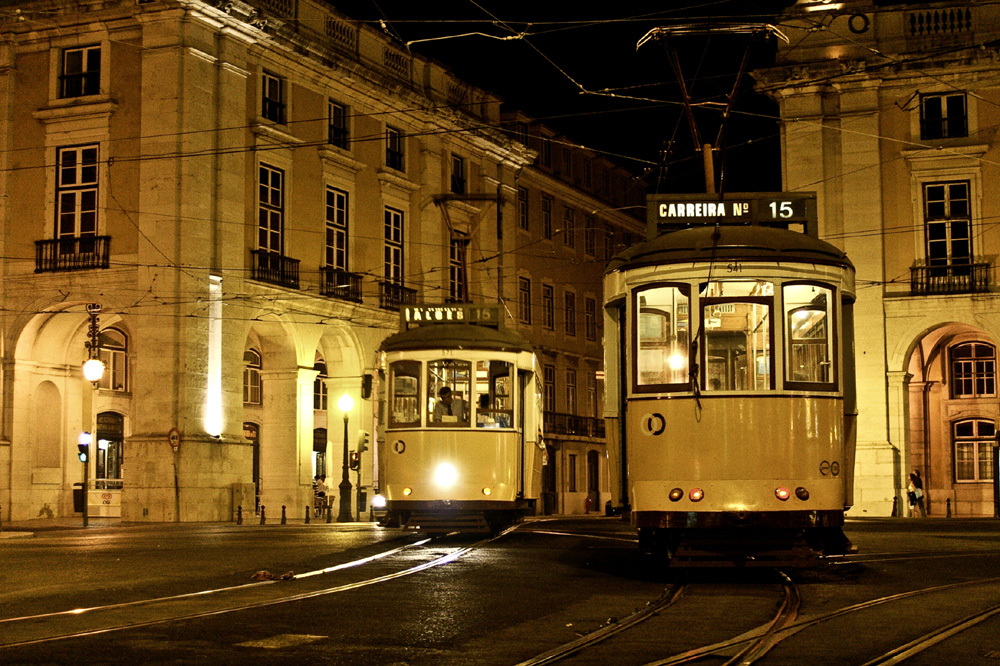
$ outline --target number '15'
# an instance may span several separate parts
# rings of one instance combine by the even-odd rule
[[[776,202],[772,201],[769,205],[771,210],[772,218],[789,218],[793,216],[792,203],[793,202],[787,201]]]

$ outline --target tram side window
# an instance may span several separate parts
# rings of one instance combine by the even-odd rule
[[[767,391],[773,387],[771,355],[773,346],[771,328],[771,305],[773,298],[773,286],[771,282],[718,282],[708,283],[702,298],[702,327],[704,332],[705,364],[703,390]]]
[[[513,426],[513,406],[511,386],[512,366],[509,362],[491,360],[489,361],[481,360],[476,362],[475,384],[476,410],[475,420],[477,428],[508,428]]]
[[[420,371],[420,363],[416,361],[401,361],[390,364],[391,407],[389,421],[389,427],[419,426],[420,422],[419,397]]]
[[[636,357],[635,377],[638,386],[665,388],[670,384],[679,389],[686,387],[689,380],[689,299],[686,287],[657,286],[635,290],[635,309],[637,313],[636,338]]]
[[[835,380],[833,370],[833,346],[830,305],[833,301],[831,289],[816,285],[799,284],[785,286],[783,290],[786,334],[786,383],[832,384]]]
[[[427,363],[428,408],[431,418],[430,426],[469,426],[470,408],[468,402],[471,387],[471,362],[462,360],[444,359]]]

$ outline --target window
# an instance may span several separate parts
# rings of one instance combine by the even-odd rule
[[[389,365],[389,387],[390,393],[389,400],[391,407],[389,417],[389,427],[420,426],[420,410],[419,405],[421,364],[417,361],[400,361]]]
[[[585,336],[588,341],[596,341],[597,336],[596,313],[596,300],[592,298],[585,298]]]
[[[953,441],[955,460],[955,482],[981,482],[992,481],[994,476],[992,457],[992,448],[995,441],[995,426],[993,420],[977,419],[970,419],[954,423],[954,437]]]
[[[812,385],[826,384],[828,389],[834,388],[834,361],[831,319],[832,315],[833,292],[829,288],[807,284],[790,284],[783,287],[786,345],[786,384],[805,383]]]
[[[261,404],[262,392],[261,370],[262,366],[262,358],[259,352],[254,349],[248,349],[244,354],[243,395],[243,400],[244,404]]]
[[[541,202],[542,206],[542,231],[544,239],[551,239],[553,233],[552,220],[553,198],[543,194]]]
[[[450,241],[449,264],[449,297],[452,302],[463,302],[466,300],[464,256],[467,239],[453,239]]]
[[[401,130],[386,126],[386,166],[399,171],[404,171],[405,156],[404,151],[404,138]]]
[[[569,336],[576,336],[576,294],[572,292],[565,292],[564,297],[565,333]]]
[[[554,330],[554,288],[550,285],[542,285],[543,327],[548,330]]]
[[[123,392],[128,390],[127,343],[127,338],[123,332],[114,328],[109,328],[100,332],[99,341],[99,357],[105,366],[105,371],[98,384],[99,388]]]
[[[568,148],[564,148],[562,161],[563,175],[572,178],[573,172],[572,151]]]
[[[576,370],[569,367],[566,371],[566,407],[567,413],[575,415],[577,411],[577,377]]]
[[[283,195],[284,173],[280,170],[261,163],[259,170],[259,207],[258,230],[258,249],[266,250],[281,255],[283,248]]]
[[[552,365],[543,365],[543,407],[544,411],[555,412],[555,367]]]
[[[577,454],[568,454],[567,459],[567,492],[577,492]]]
[[[590,257],[596,257],[596,224],[594,218],[589,216],[585,218],[585,234],[584,238],[585,242],[584,249],[586,255]]]
[[[511,389],[512,365],[506,362],[491,360],[481,360],[476,362],[474,400],[476,428],[507,428],[513,426],[513,403]]]
[[[920,128],[922,140],[929,140],[960,137],[968,136],[966,97],[965,93],[947,93],[945,94],[935,94],[921,95],[920,102]]]
[[[546,137],[540,137],[540,143],[539,160],[541,165],[548,167],[552,167],[552,149],[551,140]]]
[[[348,193],[344,191],[328,186],[326,190],[326,210],[325,267],[348,271]]]
[[[601,174],[601,190],[600,192],[602,196],[606,197],[610,196],[610,171],[604,170]]]
[[[529,230],[529,205],[528,190],[522,187],[518,187],[518,228],[526,231]]]
[[[314,384],[313,409],[323,411],[328,410],[328,390],[326,381],[328,377],[325,361],[321,358],[317,357],[313,368],[319,373],[314,380]]]
[[[635,290],[634,297],[636,366],[634,374],[638,388],[648,387],[652,390],[686,390],[689,384],[690,325],[689,318],[689,288],[685,285],[656,285]]]
[[[586,375],[587,387],[587,411],[586,416],[593,417],[597,417],[597,384],[596,373],[588,371]]]
[[[607,261],[611,259],[614,255],[614,229],[609,225],[605,227],[604,240],[604,260]]]
[[[584,168],[584,176],[583,174],[584,187],[588,188],[592,188],[593,184],[593,172],[592,163],[590,159],[585,159],[583,164]]]
[[[924,209],[927,244],[927,263],[933,276],[960,275],[968,275],[971,270],[972,257],[971,238],[971,216],[968,181],[953,181],[948,182],[924,184]]]
[[[71,98],[100,94],[101,56],[101,50],[99,46],[82,47],[65,49],[62,54],[62,72],[60,76],[60,83],[59,98]]]
[[[328,103],[328,142],[334,146],[343,149],[349,149],[349,142],[350,138],[348,126],[348,114],[347,107],[331,100]]]
[[[710,282],[706,286],[701,299],[704,359],[705,361],[701,390],[765,391],[773,388],[772,367],[771,305],[773,298],[773,284],[769,282],[738,281],[734,282]]]
[[[464,360],[445,359],[427,362],[427,396],[428,412],[431,416],[429,425],[444,427],[468,426],[471,418],[471,407],[468,402],[471,394],[472,382],[471,363]]]
[[[56,236],[61,239],[70,239],[89,236],[96,236],[98,217],[98,147],[95,145],[59,148],[57,154],[56,196],[57,206]]]
[[[452,164],[450,188],[452,193],[463,194],[466,192],[466,164],[464,158],[453,154],[451,162]]]
[[[575,212],[569,208],[564,208],[564,219],[563,240],[566,247],[575,248]]]
[[[518,297],[520,322],[524,324],[532,324],[531,301],[531,280],[528,278],[520,277],[518,280]]]
[[[384,277],[386,281],[395,284],[402,285],[404,281],[403,268],[403,212],[386,206],[384,213]]]
[[[952,380],[952,398],[963,398],[991,397],[996,395],[995,379],[996,367],[996,354],[994,346],[983,343],[974,342],[956,345],[950,349]]]
[[[286,120],[286,110],[285,79],[265,71],[262,75],[262,104],[261,115],[264,119],[283,124]]]

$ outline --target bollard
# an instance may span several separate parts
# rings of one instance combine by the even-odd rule
[[[311,514],[310,508],[307,504],[305,510],[305,524],[310,524],[310,512]]]
[[[266,524],[266,520],[265,507],[264,505],[260,505],[260,525],[264,525]]]
[[[894,495],[892,506],[892,510],[891,515],[893,517],[899,517],[900,515],[898,511],[899,497]]]
[[[946,502],[946,517],[950,518],[952,514],[951,509],[951,499],[947,497]]]
[[[327,524],[332,523],[332,504],[327,503],[325,507],[326,515],[326,520]]]
[[[237,525],[242,525],[243,523],[243,509],[242,505],[238,505],[237,514],[237,522],[236,520]]]
[[[286,513],[286,506],[282,505],[281,519],[280,524],[283,525],[287,524]]]

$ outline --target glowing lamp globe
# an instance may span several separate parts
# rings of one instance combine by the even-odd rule
[[[103,362],[98,359],[88,359],[83,365],[83,374],[86,380],[92,382],[99,382],[103,376],[105,368]]]
[[[338,403],[338,407],[340,411],[346,413],[351,411],[353,407],[354,402],[350,395],[345,394],[339,398]]]

